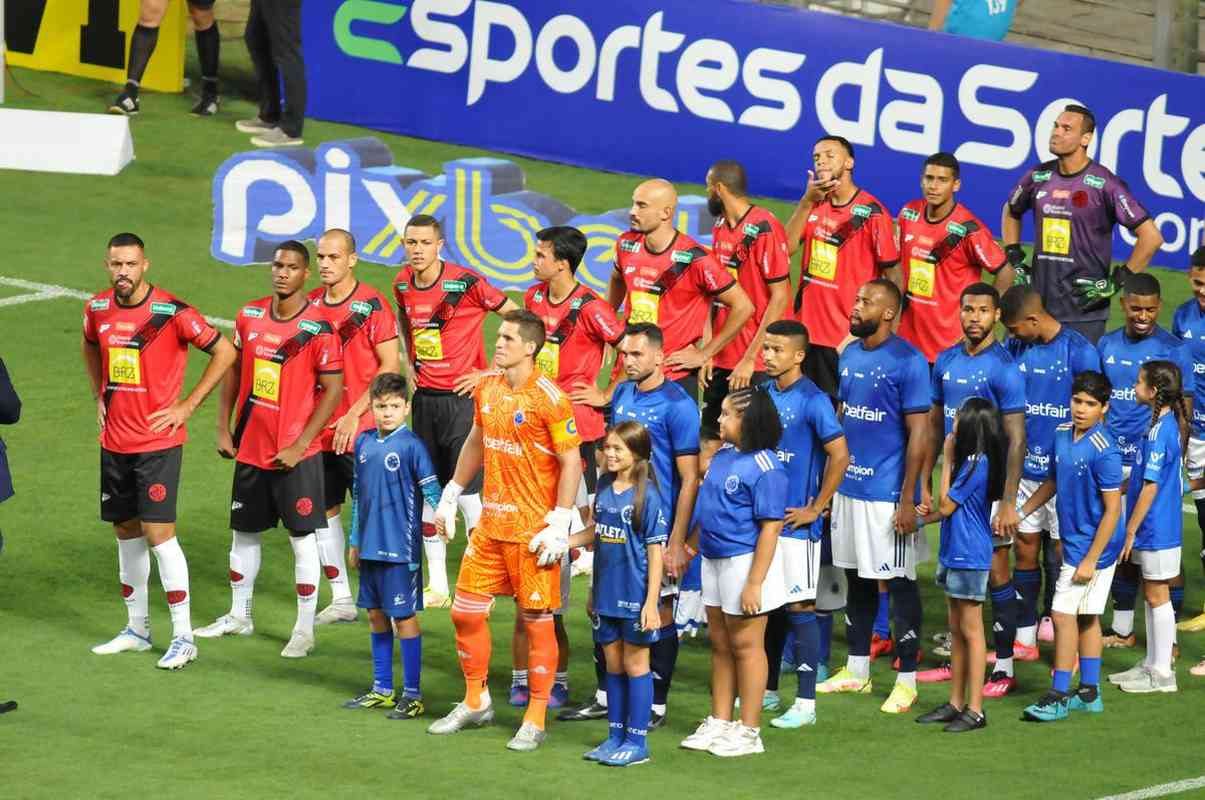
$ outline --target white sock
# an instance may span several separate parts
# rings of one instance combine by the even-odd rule
[[[1028,625],[1030,626],[1018,627],[1017,630],[1016,641],[1029,647],[1036,646],[1037,640],[1037,625]]]
[[[559,671],[555,673],[554,684],[562,686],[567,689],[569,685],[569,679],[567,670],[563,672]]]
[[[472,532],[477,526],[481,516],[482,510],[482,504],[479,493],[473,494],[463,494],[458,498],[457,503],[459,509],[465,520],[465,526],[466,534]]]
[[[128,615],[128,627],[141,636],[149,636],[148,584],[150,569],[149,549],[145,538],[141,536],[135,539],[117,540],[119,565],[119,580]]]
[[[595,703],[600,706],[607,707],[607,694],[605,690],[597,688],[595,696]]]
[[[446,561],[446,543],[442,538],[435,534],[428,536],[424,527],[423,548],[427,561],[427,574],[428,586],[431,591],[445,595],[449,595]]]
[[[233,534],[232,548],[230,554],[230,578],[232,594],[231,616],[247,619],[251,619],[254,584],[260,568],[262,552],[262,534],[241,532],[236,530]]]
[[[348,580],[345,553],[346,542],[340,515],[327,518],[327,526],[316,530],[317,543],[323,572],[328,580],[332,595],[332,603],[341,602],[350,602],[352,598]]]
[[[295,580],[297,595],[297,620],[295,629],[312,635],[317,601],[317,587],[321,570],[316,535],[311,533],[303,536],[290,536],[290,542],[294,551],[295,563]]]
[[[1015,659],[1011,658],[998,658],[992,671],[995,672],[1002,672],[1009,677],[1013,677],[1014,673],[1013,660]]]
[[[1114,609],[1113,613],[1111,626],[1114,632],[1122,636],[1128,636],[1132,634],[1134,621],[1134,610],[1120,610]]]
[[[512,670],[512,687],[526,687],[528,684],[528,675],[527,670]]]
[[[848,655],[846,668],[856,677],[863,680],[867,679],[869,676],[870,660],[869,656],[860,656]]]
[[[815,699],[797,698],[795,701],[795,705],[799,707],[805,713],[815,713]]]
[[[666,715],[666,704],[658,704],[654,703],[651,707],[652,713],[662,716]]]
[[[898,684],[902,684],[914,690],[916,689],[916,672],[901,672],[897,673],[896,682]]]
[[[177,538],[173,537],[152,549],[157,561],[160,580],[166,595],[173,626],[173,638],[179,637],[192,638],[192,627],[190,611],[189,573],[186,559]]]
[[[1148,604],[1144,604],[1145,614],[1145,627],[1147,642],[1146,653],[1143,664],[1149,668],[1154,662],[1154,644],[1156,633],[1154,623],[1152,616],[1152,609]]]
[[[1151,613],[1155,635],[1153,639],[1154,647],[1152,647],[1150,633],[1148,633],[1148,651],[1154,650],[1151,667],[1159,674],[1165,676],[1172,672],[1172,649],[1175,638],[1175,630],[1174,611],[1171,603],[1167,602],[1152,609]]]

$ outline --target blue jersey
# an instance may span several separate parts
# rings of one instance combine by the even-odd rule
[[[1184,396],[1193,396],[1195,388],[1192,359],[1185,344],[1157,324],[1149,336],[1136,340],[1127,336],[1124,327],[1108,333],[1099,340],[1098,349],[1103,365],[1103,371],[1113,385],[1107,416],[1108,430],[1121,450],[1124,465],[1132,466],[1150,422],[1150,407],[1137,400],[1134,388],[1141,365],[1152,360],[1169,360],[1181,368]]]
[[[1003,415],[1026,412],[1025,382],[1014,359],[999,342],[993,342],[988,348],[975,355],[968,354],[960,342],[940,353],[935,361],[931,381],[931,398],[933,405],[942,407],[944,416],[944,433],[949,434],[952,430],[955,417],[963,402],[970,397],[979,397],[991,401]]]
[[[612,398],[612,425],[628,419],[640,422],[649,430],[652,446],[652,462],[658,483],[666,497],[671,527],[681,485],[681,480],[674,458],[685,455],[697,455],[699,451],[700,414],[697,403],[675,382],[667,380],[650,392],[641,392],[634,381],[621,382],[615,389]]]
[[[1055,435],[1055,459],[1052,468],[1056,486],[1056,504],[1064,564],[1077,568],[1091,546],[1104,512],[1102,492],[1119,492],[1122,479],[1121,452],[1103,424],[1096,425],[1076,440],[1071,422],[1058,426]],[[1097,564],[1097,568],[1106,568],[1114,563],[1124,543],[1125,531],[1125,511],[1119,517],[1116,529],[1102,552]]]
[[[1191,299],[1180,306],[1173,315],[1172,334],[1183,341],[1192,361],[1195,391],[1191,393],[1193,399],[1191,431],[1196,438],[1205,438],[1205,381],[1202,377],[1205,373],[1205,314],[1197,300]],[[1189,392],[1185,389],[1185,395],[1190,396]]]
[[[988,501],[989,479],[989,462],[984,457],[970,457],[962,464],[957,476],[953,479],[947,497],[959,505],[952,515],[942,520],[940,535],[939,563],[947,569],[987,570],[991,567],[992,549],[992,535],[990,525],[990,505]]]
[[[1017,6],[1017,0],[953,0],[942,29],[945,32],[968,37],[998,41],[1004,39],[1011,25]]]
[[[1047,477],[1053,449],[1054,431],[1058,425],[1070,420],[1071,387],[1075,376],[1085,371],[1101,371],[1100,357],[1094,345],[1073,328],[1064,324],[1052,341],[1028,343],[1014,337],[1007,341],[1006,348],[1016,361],[1024,382],[1026,405],[1025,429],[1027,450],[1023,470],[1023,478],[1040,482]]]
[[[1183,488],[1181,470],[1181,449],[1179,428],[1175,415],[1169,412],[1160,417],[1151,427],[1140,448],[1128,486],[1127,505],[1132,514],[1142,489],[1148,481],[1157,484],[1157,493],[1154,501],[1137,529],[1133,547],[1137,550],[1160,550],[1181,547],[1183,534],[1182,502]]]
[[[362,432],[355,441],[355,472],[352,493],[352,521],[349,545],[359,548],[362,559],[395,563],[422,563],[421,505],[425,496],[437,502],[440,491],[435,471],[425,445],[403,425],[381,439],[375,429]]]
[[[824,445],[844,435],[829,396],[818,388],[809,378],[802,377],[784,390],[778,390],[776,381],[770,380],[762,386],[776,406],[783,429],[777,452],[789,479],[786,508],[801,508],[810,504],[818,494],[827,461]],[[788,538],[821,540],[823,528],[822,518],[819,518],[806,528],[783,527],[782,535]]]
[[[659,490],[650,483],[646,490],[639,529],[635,529],[632,524],[635,498],[635,486],[618,493],[613,489],[613,476],[607,475],[600,480],[594,504],[595,525],[593,607],[595,614],[621,618],[639,618],[648,590],[648,565],[647,546],[654,544],[662,544],[667,540],[669,531],[669,515]]]
[[[691,526],[700,525],[700,552],[707,558],[724,558],[754,552],[760,534],[760,522],[767,520],[782,520],[785,512],[788,483],[786,472],[773,451],[763,450],[746,453],[727,443],[712,458],[700,489]]]
[[[839,490],[843,496],[871,501],[897,502],[901,491],[908,437],[905,419],[906,415],[927,413],[929,408],[928,363],[917,349],[898,336],[892,335],[878,347],[867,351],[863,340],[856,340],[845,348],[839,359],[839,398],[842,403],[842,422],[850,454],[850,462]]]

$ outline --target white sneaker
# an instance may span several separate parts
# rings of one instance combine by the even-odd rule
[[[1144,659],[1137,662],[1132,668],[1118,673],[1113,673],[1108,676],[1108,682],[1118,685],[1141,677],[1146,668],[1146,663]]]
[[[304,142],[302,138],[289,135],[278,127],[274,127],[251,138],[251,143],[256,146],[265,148],[282,147],[293,147],[302,145]]]
[[[313,635],[304,631],[294,629],[290,639],[281,652],[281,656],[287,658],[301,658],[306,656],[314,649],[315,643]]]
[[[722,757],[733,757],[764,753],[764,748],[760,735],[760,729],[748,727],[740,723],[735,723],[721,736],[716,739],[708,749],[711,754]]]
[[[358,611],[355,604],[351,599],[334,601],[315,616],[315,624],[320,625],[355,622],[358,617]]]
[[[148,630],[148,636],[140,635],[127,626],[119,634],[109,641],[91,648],[91,653],[99,655],[110,655],[125,652],[142,652],[151,649],[151,641]]]
[[[197,658],[197,649],[193,639],[180,636],[172,639],[168,649],[156,666],[161,669],[172,670],[179,670]]]
[[[249,636],[255,631],[252,619],[238,617],[227,614],[218,618],[213,623],[195,630],[193,635],[198,638],[216,638],[226,635],[236,635]]]
[[[697,728],[693,733],[680,743],[680,747],[699,751],[707,751],[715,741],[725,734],[734,723],[709,716]]]
[[[1171,672],[1164,675],[1159,674],[1154,668],[1146,667],[1140,675],[1118,685],[1121,690],[1128,693],[1176,693],[1178,689],[1175,673]]]
[[[470,727],[481,727],[491,722],[494,716],[492,704],[483,707],[477,710],[472,710],[463,702],[459,702],[450,713],[431,724],[427,732],[434,735],[443,735],[452,734]]]
[[[268,131],[276,127],[276,123],[266,122],[258,116],[252,119],[238,120],[235,124],[236,129],[240,132],[247,134],[255,134]]]
[[[531,722],[524,722],[507,745],[507,749],[520,752],[530,752],[538,749],[546,737],[546,732],[540,729]]]

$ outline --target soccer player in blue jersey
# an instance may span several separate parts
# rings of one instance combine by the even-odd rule
[[[1169,582],[1180,574],[1183,521],[1181,507],[1183,488],[1181,474],[1181,431],[1187,422],[1179,368],[1170,361],[1147,361],[1141,368],[1134,388],[1137,399],[1151,409],[1150,428],[1142,443],[1129,483],[1127,505],[1129,510],[1125,542],[1120,558],[1140,567],[1146,608],[1147,651],[1145,660],[1126,672],[1111,675],[1109,680],[1128,693],[1177,692],[1176,678],[1172,666],[1172,653],[1175,640],[1175,616],[1171,602]]]
[[[696,401],[677,382],[668,380],[664,372],[663,334],[660,328],[650,323],[638,323],[628,326],[619,348],[626,380],[614,387],[610,397],[595,397],[594,402],[611,403],[612,424],[631,419],[645,426],[652,440],[652,462],[655,474],[670,510],[671,526],[666,558],[666,579],[662,585],[660,637],[650,645],[654,690],[652,729],[664,723],[668,695],[677,658],[679,640],[674,625],[674,600],[678,590],[676,579],[685,569],[683,546],[698,490],[699,476],[698,469],[700,414]],[[600,685],[593,702],[563,711],[557,717],[563,721],[596,719],[606,716],[605,688]],[[672,561],[676,545],[678,561]]]
[[[843,431],[828,395],[801,373],[808,344],[807,328],[795,320],[779,320],[768,325],[761,349],[764,363],[771,380],[762,385],[777,409],[783,432],[776,450],[789,479],[786,515],[779,543],[785,580],[787,621],[793,634],[793,652],[789,655],[798,673],[798,694],[788,711],[770,722],[774,727],[793,728],[815,724],[815,690],[817,679],[820,633],[816,618],[817,590],[820,582],[823,515],[843,478],[850,459]]]
[[[711,459],[691,524],[691,538],[702,554],[703,595],[712,647],[711,714],[681,744],[682,748],[707,751],[717,756],[732,757],[765,752],[760,736],[761,702],[765,690],[768,667],[764,642],[767,614],[782,605],[786,595],[778,541],[785,513],[788,478],[774,451],[783,432],[775,405],[765,392],[749,388],[730,393],[722,403],[719,421],[721,439],[726,443]],[[735,699],[741,697],[740,720],[733,720]]]
[[[1046,310],[1040,294],[1030,286],[1014,286],[1001,297],[1001,321],[1010,335],[1005,347],[1016,361],[1024,381],[1026,401],[1026,454],[1017,496],[1018,506],[1023,505],[1047,476],[1052,453],[1054,428],[1070,419],[1071,385],[1075,376],[1084,371],[1101,371],[1100,357],[1094,345],[1075,329],[1058,321]],[[1013,580],[1020,602],[1016,641],[1025,648],[1036,648],[1038,639],[1038,600],[1044,581],[1038,557],[1044,553],[1046,609],[1048,613],[1061,560],[1058,542],[1058,523],[1055,505],[1053,499],[1034,514],[1020,521],[1014,546],[1016,559]],[[1053,641],[1053,625],[1048,615],[1040,621],[1048,641]]]
[[[437,507],[441,492],[432,462],[422,442],[404,425],[410,410],[406,380],[395,372],[378,375],[370,386],[371,409],[377,429],[362,432],[355,441],[355,470],[352,495],[353,511],[347,563],[361,572],[357,606],[367,609],[370,625],[374,683],[369,691],[343,704],[348,709],[392,708],[389,719],[414,719],[425,712],[420,689],[422,638],[416,613],[422,609],[422,504]],[[394,691],[393,642],[395,633],[400,642],[404,676],[401,697]]]
[[[1150,411],[1147,405],[1138,401],[1134,390],[1140,366],[1150,360],[1168,360],[1180,367],[1189,413],[1193,412],[1191,397],[1195,391],[1192,357],[1186,342],[1179,339],[1156,323],[1161,309],[1161,287],[1157,279],[1147,272],[1128,279],[1122,299],[1126,325],[1103,336],[1097,344],[1104,372],[1113,386],[1107,423],[1109,432],[1122,452],[1124,474],[1127,479],[1150,423]],[[1134,632],[1134,608],[1138,590],[1139,571],[1132,565],[1124,561],[1116,571],[1112,585],[1113,607],[1111,630],[1105,632],[1104,647],[1115,648],[1135,647],[1136,643]],[[1183,578],[1178,576],[1172,583],[1173,591],[1178,588],[1182,599]]]
[[[1002,422],[998,409],[984,397],[967,398],[958,411],[952,434],[944,437],[940,508],[924,517],[924,523],[942,521],[937,582],[946,592],[951,636],[951,684],[949,701],[917,719],[918,723],[945,723],[945,732],[966,732],[987,726],[983,706],[984,634],[981,606],[986,596],[993,552],[989,509],[1002,496],[1005,473],[1006,447]]]
[[[1055,497],[1064,556],[1053,605],[1056,645],[1052,689],[1024,710],[1023,719],[1042,722],[1064,720],[1072,710],[1098,713],[1104,710],[1099,688],[1102,646],[1099,618],[1108,599],[1108,589],[1125,537],[1124,515],[1121,498],[1122,470],[1120,450],[1104,424],[1113,389],[1106,375],[1087,371],[1073,379],[1071,422],[1059,425],[1055,432],[1054,457],[1048,477],[1023,505],[1021,512],[1025,517],[1042,507],[1051,497]],[[1080,686],[1073,695],[1069,690],[1077,652],[1079,656]]]
[[[652,444],[646,427],[630,419],[614,426],[604,439],[603,454],[607,474],[600,480],[594,503],[594,523],[570,539],[571,547],[593,544],[595,553],[591,606],[595,641],[604,648],[609,737],[583,757],[610,766],[630,766],[650,760],[646,742],[653,698],[653,679],[650,669],[649,647],[659,637],[661,627],[659,605],[663,560],[662,548],[668,537],[668,512],[651,465]]]
[[[928,445],[929,365],[915,347],[891,332],[903,299],[897,286],[888,279],[874,279],[859,287],[851,314],[849,330],[856,340],[847,345],[839,358],[839,409],[851,460],[833,502],[831,530],[834,566],[846,569],[848,583],[849,653],[846,666],[817,687],[817,693],[871,693],[870,640],[877,603],[877,580],[886,580],[895,619],[894,632],[900,665],[894,689],[880,709],[888,714],[908,712],[916,698],[916,666],[922,613],[916,578],[916,565],[928,557],[928,544],[923,532],[917,533],[917,514],[913,502],[899,502],[913,498]]]
[[[960,320],[964,340],[937,355],[932,374],[931,444],[924,474],[929,475],[945,436],[949,434],[958,409],[968,397],[982,397],[991,401],[1001,412],[1008,446],[1003,496],[993,511],[993,549],[990,591],[992,601],[996,664],[984,691],[985,697],[1002,697],[1014,689],[1013,659],[1037,660],[1037,648],[1015,648],[1017,624],[1017,598],[1011,579],[1009,551],[1019,523],[1016,500],[1026,449],[1025,413],[1026,409],[1025,383],[1017,364],[995,337],[994,327],[1000,317],[998,292],[991,286],[977,282],[964,289],[960,299]],[[922,481],[922,506],[929,507],[932,501],[923,495],[929,481]]]
[[[1197,249],[1191,256],[1188,277],[1193,296],[1176,310],[1172,326],[1173,335],[1184,340],[1192,359],[1195,379],[1205,375],[1205,246]],[[1205,379],[1193,380],[1195,385],[1191,432],[1187,447],[1186,469],[1202,535],[1200,558],[1205,569]],[[1178,625],[1178,630],[1191,631],[1205,630],[1205,612]],[[1193,674],[1205,674],[1205,660],[1193,670]]]

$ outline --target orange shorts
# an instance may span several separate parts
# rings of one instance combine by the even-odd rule
[[[519,607],[528,610],[547,610],[560,608],[560,564],[543,567],[537,565],[537,554],[530,553],[526,543],[501,541],[489,537],[478,531],[471,538],[465,550],[456,586],[457,590],[483,595],[505,595],[514,597]]]

